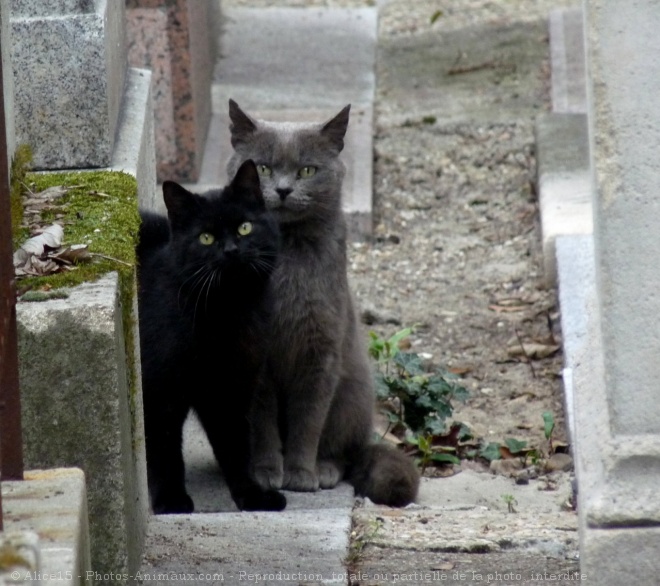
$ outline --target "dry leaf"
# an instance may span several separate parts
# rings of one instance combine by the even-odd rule
[[[525,356],[523,357],[534,359],[542,359],[554,355],[560,348],[560,346],[555,344],[544,344],[533,342],[526,342],[522,344],[515,344],[508,348],[508,355],[512,357]]]
[[[92,260],[92,255],[89,251],[87,245],[81,244],[69,246],[59,251],[48,254],[49,258],[58,260],[68,264],[75,264]]]
[[[58,265],[51,260],[42,258],[47,253],[60,247],[63,239],[63,227],[57,224],[53,224],[45,229],[40,234],[29,239],[14,253],[13,258],[16,276],[27,275],[39,275],[50,274]]]

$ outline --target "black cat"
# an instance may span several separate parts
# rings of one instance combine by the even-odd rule
[[[193,503],[185,488],[182,448],[182,428],[190,409],[196,411],[223,472],[235,503],[241,510],[282,510],[286,504],[285,496],[275,490],[263,489],[249,478],[249,419],[252,400],[261,382],[272,304],[269,281],[279,251],[279,234],[277,223],[266,210],[255,165],[247,160],[224,190],[213,190],[203,196],[192,194],[174,182],[166,181],[162,186],[169,218],[143,211],[138,250],[139,272],[139,308],[148,478],[152,507],[155,513],[192,513]]]

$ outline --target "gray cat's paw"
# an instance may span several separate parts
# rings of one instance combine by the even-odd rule
[[[313,492],[319,490],[319,477],[315,472],[307,469],[297,467],[295,468],[291,467],[286,469],[284,475],[284,481],[283,488],[293,491],[306,492]]]
[[[330,489],[335,487],[342,478],[343,472],[334,461],[321,461],[318,463],[319,481],[320,487],[324,489]]]
[[[280,490],[284,485],[284,477],[282,459],[273,458],[268,462],[263,462],[252,464],[250,476],[261,488],[266,490],[271,489]]]

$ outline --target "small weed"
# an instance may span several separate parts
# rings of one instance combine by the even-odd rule
[[[344,560],[344,565],[350,568],[355,566],[359,562],[368,543],[373,540],[382,528],[383,522],[381,519],[377,518],[368,523],[367,525],[361,528],[354,525],[350,535],[351,539],[349,550]]]
[[[507,509],[509,513],[517,513],[517,512],[514,506],[518,504],[514,496],[510,494],[505,494],[501,495],[501,497],[506,504],[507,505]]]
[[[424,366],[422,357],[417,353],[400,350],[400,345],[413,333],[413,328],[405,328],[389,338],[382,338],[373,332],[370,333],[369,355],[376,361],[377,367],[375,377],[377,397],[388,406],[386,413],[392,430],[404,436],[408,444],[415,446],[420,467],[425,470],[429,465],[443,463],[459,463],[459,459],[455,454],[455,445],[442,446],[441,438],[451,438],[453,444],[469,437],[469,430],[458,423],[448,427],[447,422],[453,415],[453,401],[466,402],[469,393],[458,381],[458,377],[441,369],[429,370]]]

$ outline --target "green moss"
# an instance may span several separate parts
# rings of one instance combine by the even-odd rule
[[[32,160],[32,153],[29,145],[21,145],[17,147],[12,160],[10,172],[10,197],[12,232],[12,236],[14,247],[16,249],[27,236],[27,231],[21,227],[23,216],[23,207],[21,198],[25,188],[26,175],[30,168]]]
[[[137,184],[134,177],[125,173],[109,171],[92,171],[86,172],[52,173],[28,173],[25,181],[35,193],[54,186],[77,186],[58,200],[58,208],[42,213],[43,225],[56,221],[64,226],[64,244],[87,244],[90,252],[96,255],[92,262],[78,264],[76,270],[40,277],[22,278],[18,283],[19,290],[60,288],[73,286],[94,280],[111,271],[118,271],[122,280],[129,275],[131,285],[135,261],[135,248],[139,227],[139,216],[137,208]]]
[[[136,259],[135,252],[140,222],[137,200],[137,182],[133,176],[122,172],[108,171],[86,171],[59,173],[29,173],[24,181],[34,193],[55,186],[77,186],[57,200],[57,208],[42,214],[43,225],[47,225],[56,220],[64,227],[64,245],[85,244],[93,255],[93,261],[79,264],[74,270],[41,277],[31,277],[20,279],[17,283],[18,292],[35,291],[50,291],[94,281],[111,271],[117,271],[119,275],[119,298],[123,319],[124,337],[129,366],[128,370],[131,407],[134,422],[135,407],[136,375],[133,358],[135,351],[133,305]]]

